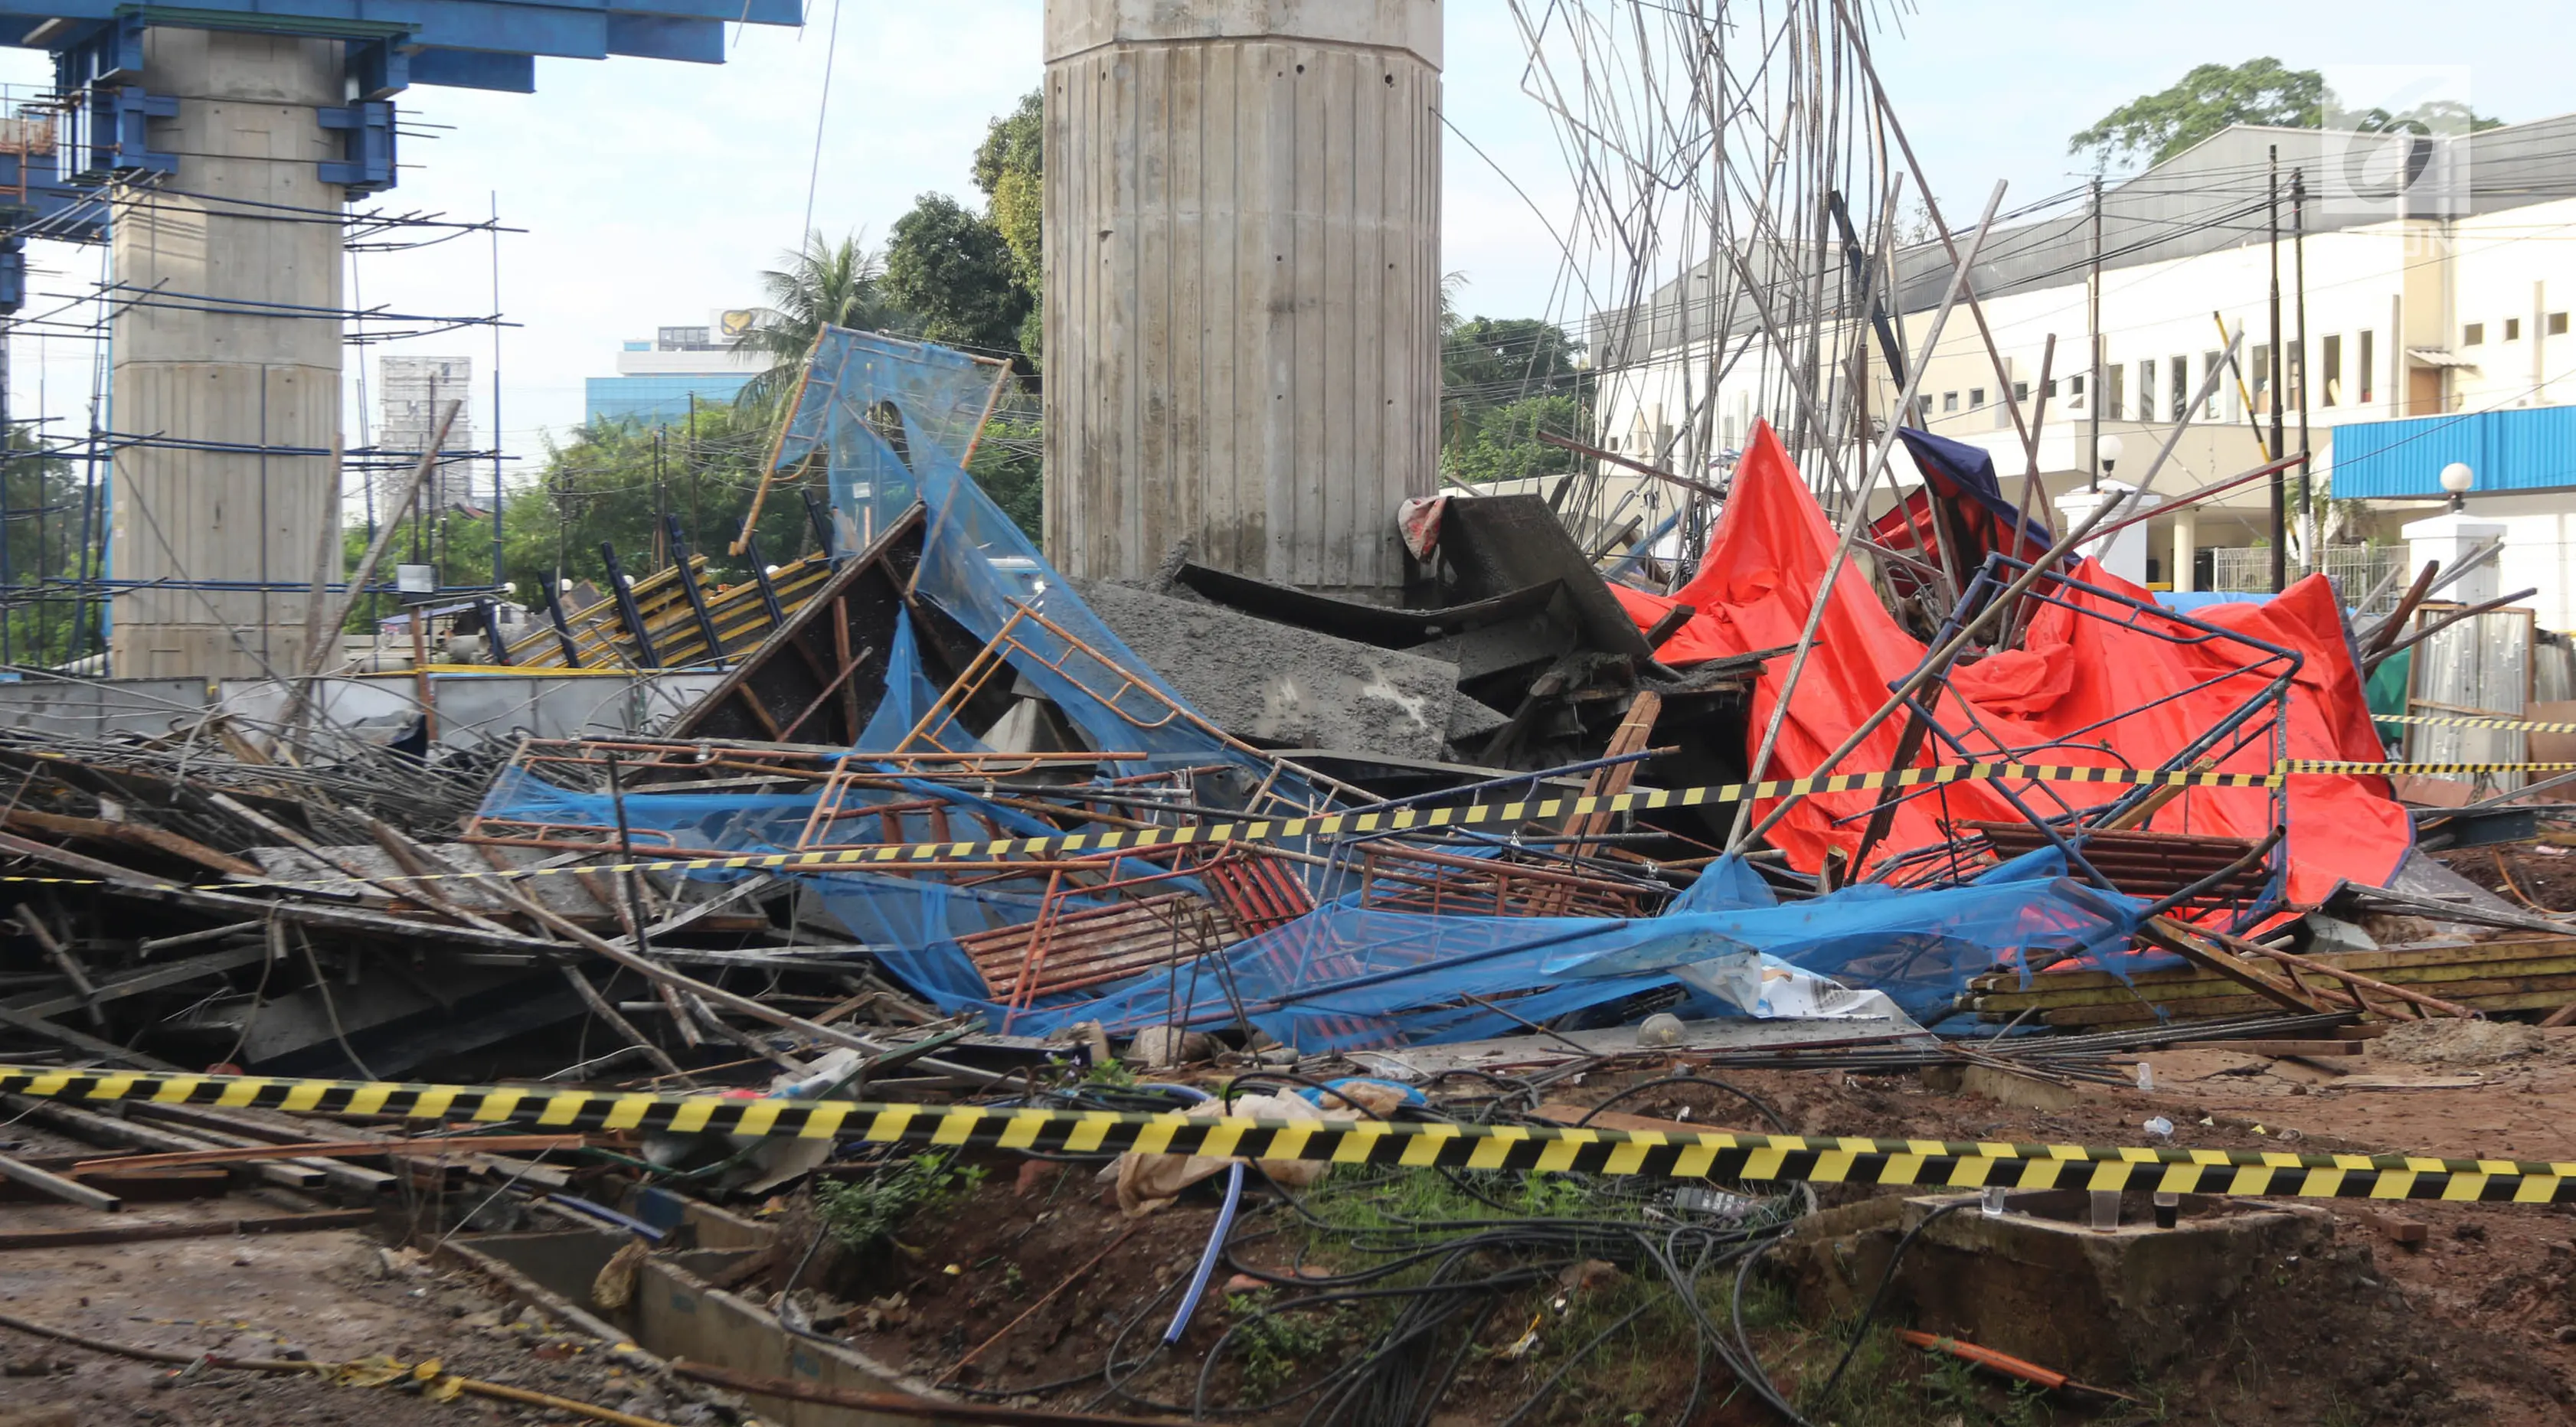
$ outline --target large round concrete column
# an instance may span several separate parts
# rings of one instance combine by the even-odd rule
[[[150,124],[152,148],[177,155],[177,171],[162,186],[130,189],[114,204],[109,228],[117,311],[113,324],[113,429],[133,439],[114,453],[112,575],[118,579],[283,584],[288,590],[132,588],[114,597],[111,654],[116,675],[240,677],[296,670],[304,656],[305,591],[329,526],[329,572],[337,578],[338,472],[331,453],[339,427],[342,322],[341,187],[321,181],[316,164],[340,155],[314,111],[346,103],[340,42],[157,27],[144,34],[146,91],[179,97],[178,117]],[[325,454],[274,454],[281,447]]]
[[[1045,411],[1047,553],[1075,577],[1148,576],[1184,540],[1202,564],[1310,588],[1370,594],[1400,585],[1403,565],[1393,522],[1401,499],[1433,491],[1437,470],[1441,7],[1436,0],[1046,0]]]

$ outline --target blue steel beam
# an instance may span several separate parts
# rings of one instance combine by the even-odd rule
[[[129,24],[250,30],[374,41],[397,35],[405,47],[596,59],[626,53],[703,62],[721,62],[721,23],[798,24],[802,18],[802,0],[460,0],[242,0],[211,6],[138,8],[115,0],[0,0],[0,44],[59,51],[121,18]]]

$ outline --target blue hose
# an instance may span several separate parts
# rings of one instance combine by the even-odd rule
[[[1188,1288],[1162,1340],[1165,1345],[1176,1343],[1183,1335],[1201,1300],[1226,1243],[1241,1197],[1245,1176],[1245,1165],[1238,1159],[1230,1165],[1226,1195],[1208,1242]],[[1215,1097],[1193,1087],[1166,1083],[1149,1083],[1137,1087],[1177,1092],[1197,1103],[1203,1103]]]

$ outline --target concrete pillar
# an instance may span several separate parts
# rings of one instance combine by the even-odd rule
[[[119,190],[109,228],[118,313],[113,319],[113,429],[133,439],[114,453],[112,574],[116,579],[284,583],[290,590],[139,588],[114,597],[111,652],[116,675],[242,677],[292,669],[303,660],[304,588],[327,541],[329,574],[338,577],[339,470],[331,454],[274,455],[277,448],[333,452],[340,420],[342,269],[341,188],[321,181],[316,165],[340,152],[316,121],[315,107],[346,103],[340,42],[222,31],[152,28],[144,36],[146,90],[179,97],[178,117],[150,124],[151,146],[180,157],[166,185]]]
[[[2174,592],[2190,592],[2195,588],[2196,540],[2196,508],[2186,507],[2174,512],[2171,524],[2170,583]]]
[[[2066,529],[2071,530],[2085,522],[2098,506],[2114,502],[2119,507],[2104,519],[2106,523],[2130,520],[2159,504],[2159,498],[2128,485],[2105,480],[2098,491],[2080,490],[2054,498],[2055,508]],[[2099,560],[2110,574],[2142,586],[2146,581],[2148,522],[2141,520],[2105,535],[2088,539],[2077,550],[2078,555]]]
[[[1437,474],[1441,8],[1436,0],[1046,0],[1045,389],[1047,555],[1073,577],[1146,577],[1184,540],[1200,563],[1274,581],[1360,594],[1398,586],[1403,566],[1393,518],[1402,499],[1432,492]]]
[[[2498,521],[2476,519],[2463,512],[2446,512],[2440,515],[2403,526],[2400,534],[2409,542],[2409,565],[2419,571],[2427,561],[2439,561],[2446,571],[2474,555],[2480,548],[2505,536],[2508,526]],[[2446,590],[2444,598],[2464,604],[2475,604],[2496,598],[2501,594],[2500,569],[2507,551],[2463,576]]]

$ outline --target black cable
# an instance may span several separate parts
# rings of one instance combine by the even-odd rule
[[[1794,1133],[1787,1119],[1766,1101],[1741,1087],[1710,1077],[1688,1074],[1675,1074],[1626,1088],[1595,1105],[1576,1123],[1577,1127],[1588,1125],[1594,1116],[1613,1105],[1652,1089],[1679,1084],[1690,1084],[1711,1087],[1737,1096],[1757,1111],[1781,1134]]]
[[[1938,1206],[1897,1241],[1881,1281],[1856,1323],[1849,1344],[1816,1399],[1820,1403],[1830,1403],[1834,1390],[1856,1354],[1899,1268],[1906,1249],[1934,1222],[1974,1201],[1961,1200]]]

